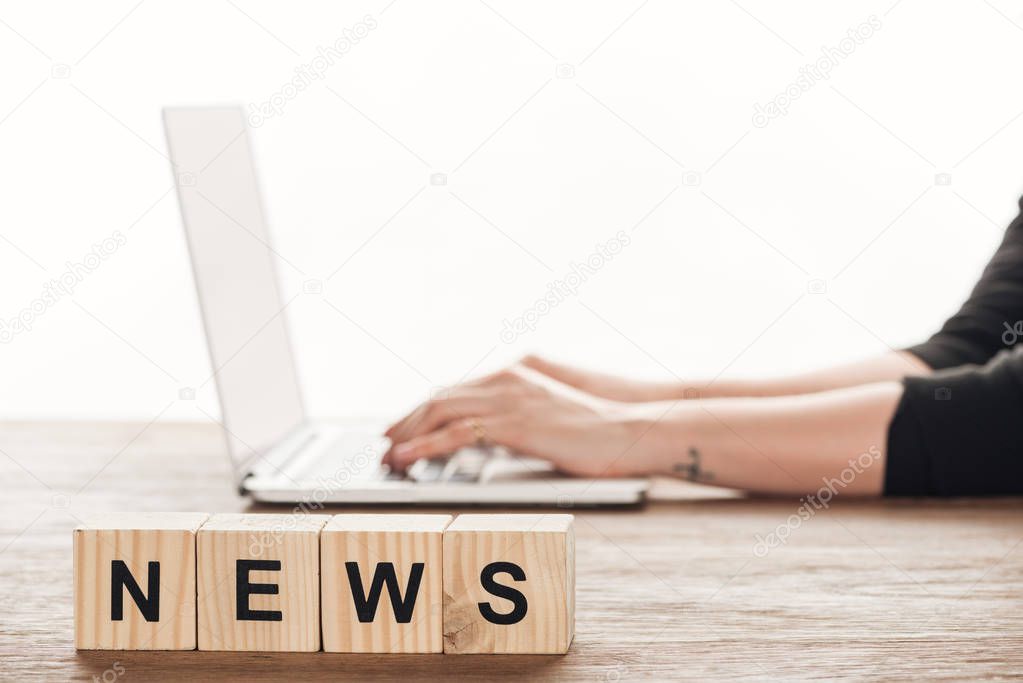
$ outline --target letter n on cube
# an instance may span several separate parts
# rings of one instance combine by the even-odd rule
[[[196,532],[207,517],[207,513],[108,513],[89,515],[74,532],[74,590],[75,648],[80,649],[157,650],[188,650],[196,648]]]

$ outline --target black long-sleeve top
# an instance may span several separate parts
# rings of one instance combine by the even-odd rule
[[[906,349],[937,371],[931,376],[904,378],[904,394],[889,426],[885,495],[927,495],[938,496],[1023,494],[1023,198],[1020,199],[1020,213],[1008,227],[1002,242],[965,303],[927,342]]]

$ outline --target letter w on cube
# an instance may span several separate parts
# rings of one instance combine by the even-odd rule
[[[321,533],[321,591],[323,611],[322,628],[324,650],[330,652],[439,653],[443,650],[442,534],[452,519],[449,515],[352,515],[335,516]]]

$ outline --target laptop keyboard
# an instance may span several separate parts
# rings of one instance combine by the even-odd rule
[[[286,474],[291,478],[305,480],[322,478],[340,481],[346,484],[353,481],[365,481],[383,478],[388,471],[380,466],[380,459],[386,446],[386,441],[376,436],[360,432],[346,432],[332,438],[318,435],[313,435],[296,450],[297,456],[288,466]],[[318,442],[326,438],[331,438],[326,446]]]
[[[551,464],[544,460],[512,453],[500,447],[494,448],[466,448],[445,459],[423,460],[417,462],[408,468],[407,478],[418,483],[478,483],[482,484],[513,481],[521,482],[533,479],[548,479],[554,476],[558,476]]]
[[[448,458],[425,460],[420,460],[412,464],[406,472],[407,478],[418,483],[474,483],[479,482],[485,466],[494,456],[493,451],[488,449],[475,448],[464,448]]]
[[[403,473],[394,472],[380,464],[384,446],[374,448],[367,445],[380,440],[361,434],[343,434],[338,438],[332,439],[327,446],[295,463],[288,474],[297,479],[309,480],[324,477],[340,481],[347,485],[358,482],[383,481],[407,481],[424,484],[473,484],[505,479],[521,480],[536,477],[550,477],[553,471],[549,463],[531,458],[514,455],[501,448],[470,447],[461,449],[450,457],[416,461]]]

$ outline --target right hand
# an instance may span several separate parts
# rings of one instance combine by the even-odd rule
[[[518,453],[546,459],[560,471],[571,475],[591,477],[628,476],[644,472],[647,465],[645,456],[650,440],[640,442],[647,431],[643,423],[631,418],[631,412],[620,403],[593,396],[520,364],[485,377],[453,387],[440,396],[420,406],[390,427],[386,433],[394,445],[384,457],[383,463],[400,472],[419,459],[440,457],[480,442],[507,447]]]

